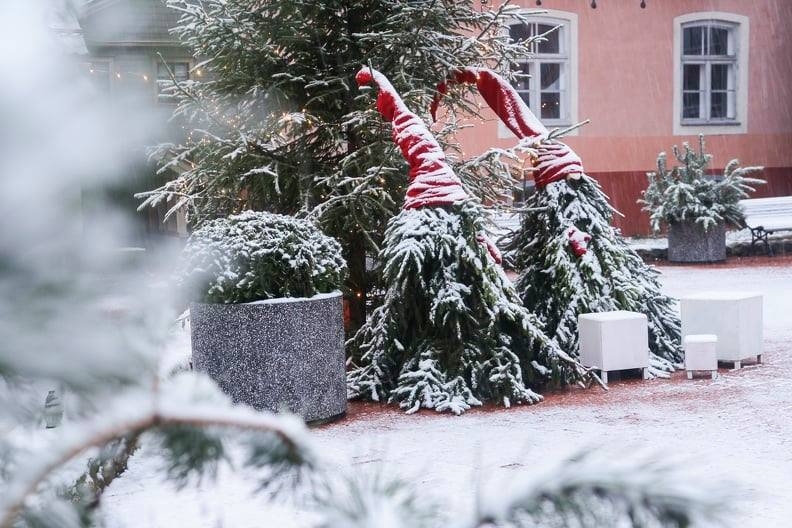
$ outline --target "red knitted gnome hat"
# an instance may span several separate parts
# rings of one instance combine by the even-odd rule
[[[409,209],[457,204],[469,198],[459,178],[448,164],[442,149],[423,121],[415,114],[410,111],[386,77],[377,71],[364,66],[356,75],[356,81],[359,86],[375,83],[379,90],[377,98],[377,109],[384,118],[392,123],[392,137],[409,166],[409,183],[403,208]],[[478,233],[477,239],[486,245],[489,253],[497,263],[501,263],[501,256],[495,245],[482,233]]]
[[[439,84],[430,108],[433,119],[436,119],[436,112],[443,95],[447,92],[448,83],[475,84],[482,96],[503,122],[520,140],[529,140],[531,145],[538,153],[533,163],[536,170],[534,177],[537,187],[542,188],[553,182],[584,174],[581,158],[564,143],[546,140],[549,132],[528,107],[511,84],[493,71],[482,68],[466,68],[452,73],[447,81]],[[578,257],[585,255],[591,235],[571,226],[566,233],[571,248]]]
[[[363,67],[356,75],[356,81],[360,86],[375,82],[379,90],[377,101],[377,109],[393,126],[392,136],[409,165],[409,182],[404,205],[405,209],[418,208],[426,206],[451,205],[461,202],[469,197],[459,179],[447,163],[442,149],[421,119],[409,110],[386,77],[378,71]]]
[[[566,145],[557,141],[547,142],[548,131],[524,102],[512,85],[495,72],[482,68],[466,68],[452,73],[447,81],[439,84],[437,88],[437,93],[431,105],[432,116],[436,119],[436,111],[443,96],[447,91],[449,83],[466,84],[475,84],[484,99],[509,129],[521,140],[532,140],[534,148],[539,152],[535,164],[536,171],[535,178],[536,185],[541,188],[552,182],[584,172],[580,158]]]

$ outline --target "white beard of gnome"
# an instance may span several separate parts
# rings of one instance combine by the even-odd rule
[[[542,331],[534,316],[527,311],[498,263],[500,255],[484,233],[481,205],[469,196],[446,160],[442,150],[421,119],[408,110],[387,79],[380,73],[364,67],[356,77],[359,86],[375,82],[378,88],[377,109],[393,126],[393,137],[409,165],[409,184],[403,210],[389,222],[380,258],[384,263],[384,278],[387,288],[383,302],[349,343],[354,365],[348,376],[349,396],[397,403],[410,414],[423,407],[458,414],[487,400],[506,405],[538,402],[543,398],[528,387],[530,383],[567,383],[584,380],[588,374],[578,363],[557,348]]]
[[[545,329],[562,349],[576,355],[578,348],[577,317],[579,313],[625,310],[644,313],[648,318],[652,374],[664,376],[682,359],[680,347],[680,322],[672,299],[661,293],[657,272],[642,261],[610,223],[614,211],[595,180],[585,175],[580,158],[566,145],[557,141],[547,141],[548,133],[510,84],[492,71],[481,69],[467,69],[453,74],[449,82],[476,84],[483,97],[532,155],[537,192],[527,198],[521,228],[514,233],[507,245],[509,257],[520,272],[517,289],[526,307],[545,324]],[[432,104],[433,115],[446,88],[444,83],[438,87],[439,95]]]

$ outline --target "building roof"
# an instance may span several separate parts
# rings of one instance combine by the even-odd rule
[[[165,6],[161,0],[90,0],[81,7],[79,23],[83,30],[86,44],[90,47],[113,46],[120,45],[135,46],[178,45],[178,39],[170,34],[169,30],[177,25],[180,16],[178,12]]]
[[[83,37],[83,32],[78,21],[76,12],[68,2],[53,2],[47,12],[47,24],[50,29],[64,46],[66,53],[79,56],[88,54],[88,53]]]

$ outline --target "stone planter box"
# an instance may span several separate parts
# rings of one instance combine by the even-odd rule
[[[274,411],[287,410],[299,415],[308,422],[327,421],[344,415],[347,407],[343,320],[341,292],[336,292],[302,299],[288,298],[241,304],[191,304],[191,330],[193,367],[207,373],[236,402],[244,403],[260,410]]]
[[[668,260],[672,262],[718,262],[726,259],[725,224],[719,224],[706,231],[699,225],[692,222],[670,224],[668,232]]]

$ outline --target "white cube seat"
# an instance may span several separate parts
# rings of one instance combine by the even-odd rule
[[[717,360],[717,347],[718,339],[716,335],[712,334],[692,334],[684,337],[683,344],[685,356],[685,368],[688,379],[692,379],[694,372],[701,371],[705,371],[711,373],[712,380],[716,378],[718,365]]]
[[[647,316],[640,313],[625,311],[612,311],[608,312],[580,314],[578,320],[580,359],[584,366],[600,370],[602,381],[607,384],[607,372],[629,369],[642,369],[644,378],[648,375],[649,357]]]
[[[753,292],[705,292],[681,297],[682,337],[697,334],[713,334],[717,336],[717,361],[733,362],[736,369],[741,368],[742,361],[754,357],[761,363],[763,340],[762,294]]]

